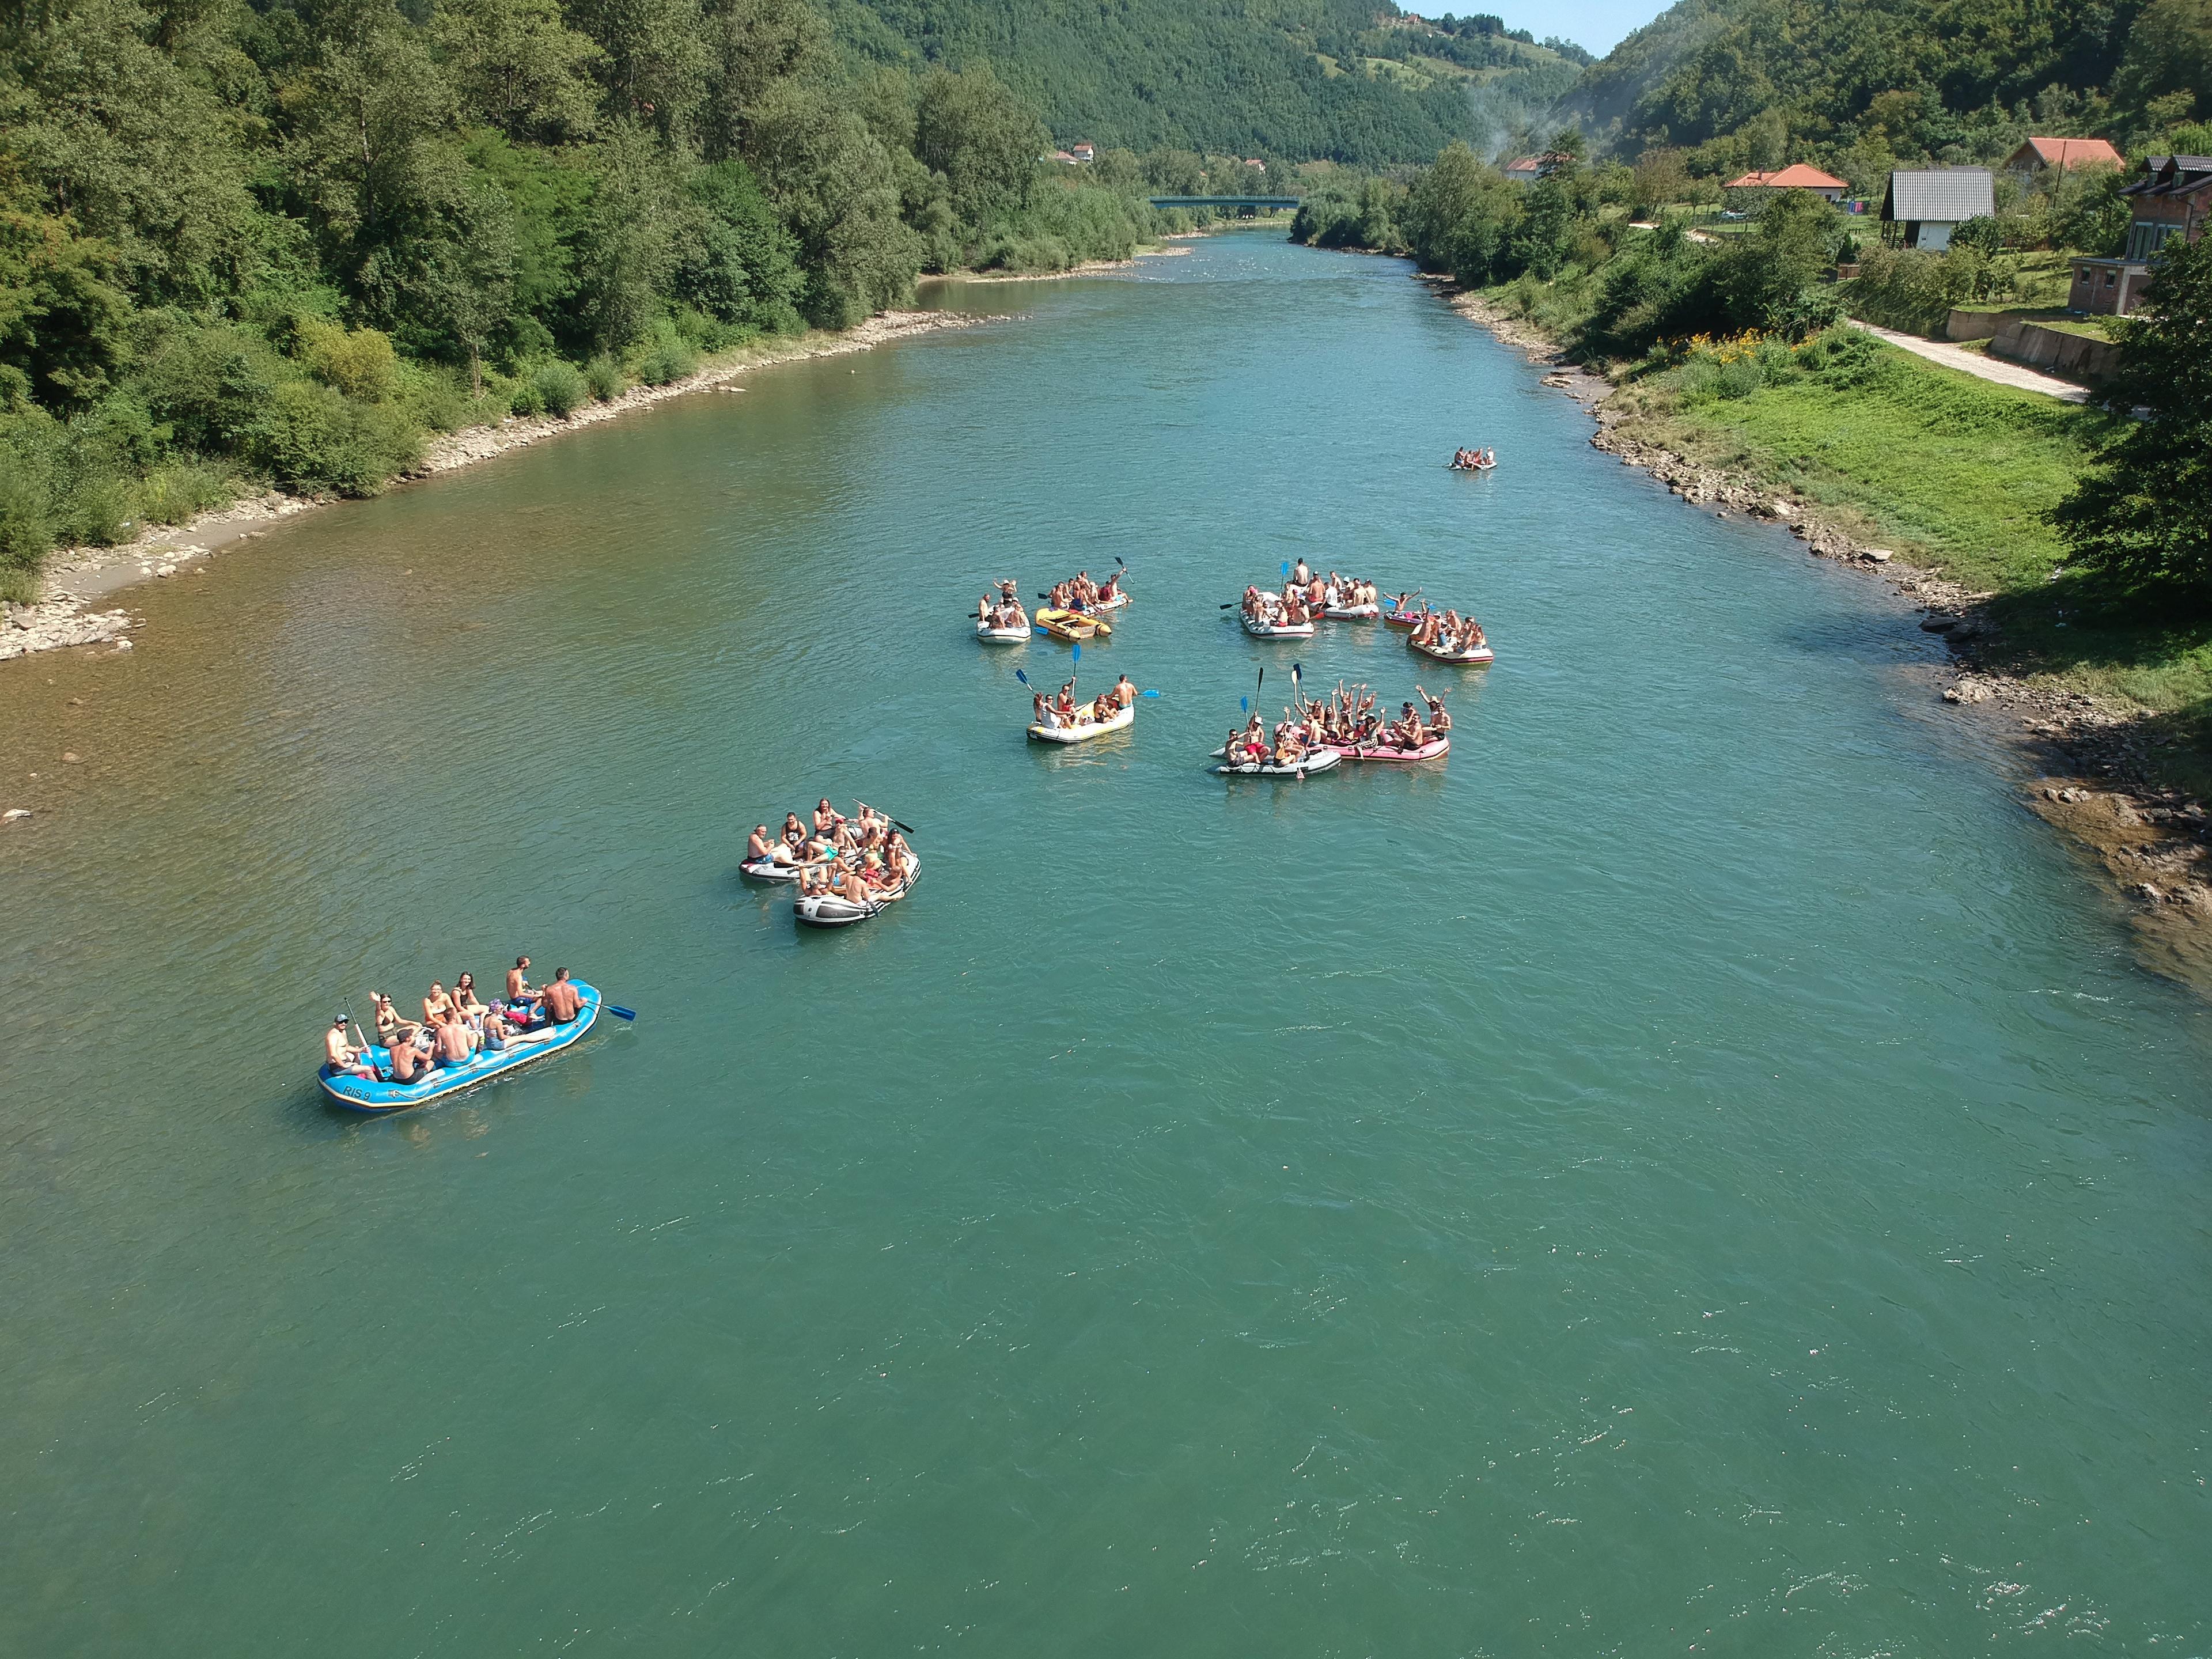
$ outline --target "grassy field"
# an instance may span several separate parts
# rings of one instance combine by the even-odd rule
[[[1723,467],[1811,501],[1856,536],[1994,598],[1990,607],[2006,640],[2002,665],[2158,718],[2162,737],[2173,741],[2173,781],[2201,791],[2212,782],[2212,625],[2175,626],[2104,612],[2077,580],[2051,574],[2063,565],[2066,549],[2039,515],[2067,493],[2112,416],[1985,382],[1869,342],[1866,361],[1849,374],[1790,374],[1743,397],[1688,400],[1680,374],[1652,375],[1620,392],[1636,411],[1635,434],[1709,466]]]

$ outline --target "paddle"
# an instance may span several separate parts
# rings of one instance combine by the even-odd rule
[[[633,1010],[603,1001],[601,1006],[605,1011],[627,1022],[634,1022],[638,1017]]]

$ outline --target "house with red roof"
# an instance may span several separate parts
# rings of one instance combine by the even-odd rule
[[[1753,171],[1728,182],[1725,188],[1731,190],[1768,191],[1804,189],[1831,203],[1840,202],[1849,189],[1848,182],[1802,162],[1771,172]]]
[[[1519,157],[1504,164],[1500,170],[1508,180],[1517,183],[1532,184],[1547,176],[1560,166],[1571,163],[1574,158],[1562,152],[1548,152],[1545,154]]]
[[[2124,166],[2123,156],[2109,142],[2098,138],[2029,137],[2004,163],[2005,169],[2025,182],[2048,170],[2064,172],[2087,167],[2109,167],[2118,171]]]

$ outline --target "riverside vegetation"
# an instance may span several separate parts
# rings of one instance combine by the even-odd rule
[[[2147,743],[2165,747],[2157,771],[2200,793],[2212,785],[2212,244],[2170,255],[2144,319],[2120,330],[2125,372],[2106,406],[2076,407],[1935,368],[1848,326],[1847,309],[1881,316],[1905,293],[1941,284],[1992,257],[1978,233],[1954,256],[1863,252],[1869,276],[1839,285],[1832,277],[1839,253],[1859,253],[1850,218],[1804,191],[1778,194],[1735,236],[1705,235],[1653,195],[1652,166],[1583,165],[1571,131],[1551,176],[1524,189],[1455,147],[1411,178],[1368,177],[1353,190],[1318,191],[1303,204],[1293,234],[1320,244],[1387,247],[1480,294],[1492,312],[1530,325],[1617,386],[1604,413],[1609,446],[1680,457],[1817,508],[1862,542],[1880,542],[1984,600],[1976,659],[2147,718]],[[2071,185],[2066,197],[2026,210],[2056,225],[2094,198]],[[1671,156],[1656,171],[1679,178]]]
[[[842,328],[908,295],[917,272],[975,268],[1046,271],[1131,252],[1189,220],[1146,205],[1148,183],[1224,169],[1199,153],[1107,151],[1087,169],[1040,162],[1052,139],[1036,110],[981,63],[963,70],[854,60],[805,0],[674,0],[645,8],[584,0],[442,0],[434,8],[351,0],[249,6],[228,0],[67,0],[0,15],[0,598],[27,599],[52,545],[124,539],[141,523],[173,524],[263,483],[303,494],[368,494],[416,462],[427,435],[518,413],[566,415],[586,401],[685,378],[702,358],[763,337]]]

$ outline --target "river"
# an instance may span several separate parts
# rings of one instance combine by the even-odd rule
[[[2203,1380],[2212,1366],[2206,1011],[2134,959],[2125,915],[2020,801],[2004,757],[1931,699],[1933,647],[1892,600],[1765,526],[1716,521],[1587,445],[1587,416],[1387,262],[1228,235],[1122,277],[944,291],[1006,321],[790,367],[427,484],[293,520],[197,575],[149,586],[138,649],[0,666],[0,778],[38,816],[0,836],[0,1248],[5,1258],[0,1651],[28,1654],[396,1655],[1874,1654],[2203,1651],[2212,1640]],[[331,1013],[523,951],[574,969],[641,1017],[519,1079],[400,1120],[329,1113],[308,1079]],[[1201,769],[1264,664],[1272,708],[1294,662],[1401,697],[1449,683],[1458,732],[1448,765],[1226,786]],[[1025,744],[1016,665],[1065,673],[1064,646],[979,650],[961,617],[993,576],[1037,587],[1121,555],[1137,602],[1081,669],[1153,689],[1129,735],[1065,752]],[[825,794],[876,801],[915,826],[926,868],[910,900],[858,930],[808,936],[734,871],[744,830]],[[1298,556],[1477,609],[1500,652],[1487,677],[1414,664],[1397,635],[1341,623],[1301,647],[1249,641],[1216,606]],[[1455,442],[1495,444],[1494,477],[1442,470]]]

